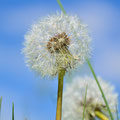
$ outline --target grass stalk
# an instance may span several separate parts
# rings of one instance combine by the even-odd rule
[[[99,89],[102,95],[104,101],[106,105],[108,112],[110,116],[111,120],[114,120],[109,106],[106,98],[103,91],[101,86],[94,71],[92,66],[89,60],[87,58],[87,62],[90,69],[93,75],[94,79],[95,79]]]
[[[12,104],[12,120],[14,120],[14,101]]]
[[[2,95],[0,98],[0,120],[1,120],[1,114],[2,102]]]
[[[63,13],[66,14],[66,12],[60,0],[57,0],[58,3]]]
[[[0,113],[1,113],[2,101],[2,95],[0,98]]]

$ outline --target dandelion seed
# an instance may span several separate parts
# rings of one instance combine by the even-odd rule
[[[87,31],[87,26],[81,23],[81,22],[77,16],[65,15],[62,12],[61,14],[57,13],[58,14],[48,16],[44,18],[37,23],[33,25],[31,30],[25,35],[25,40],[23,52],[25,55],[27,64],[30,68],[38,73],[41,73],[42,76],[46,76],[46,75],[50,76],[54,76],[58,73],[61,68],[63,68],[67,71],[71,69],[75,68],[85,62],[85,58],[88,58],[90,55],[90,40],[91,42],[89,35]]]
[[[100,92],[96,83],[94,79],[90,77],[81,78],[79,77],[77,78],[76,78],[72,84],[67,86],[65,92],[64,91],[63,108],[63,119],[68,120],[82,120],[83,115],[84,103],[84,99],[86,87],[88,84],[87,93],[85,108],[85,120],[89,120],[97,118],[96,117],[100,118],[104,117],[105,119],[106,120],[110,119],[108,115],[106,106]],[[116,103],[118,102],[117,99],[117,95],[118,94],[114,93],[114,87],[109,84],[105,82],[99,77],[98,78],[99,82],[100,82],[104,92],[108,101],[108,103],[113,114],[116,112]]]

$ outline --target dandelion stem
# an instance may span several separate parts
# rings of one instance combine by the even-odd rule
[[[12,120],[14,120],[14,103],[12,103]]]
[[[63,89],[63,81],[65,74],[65,69],[61,69],[58,75],[58,88],[57,101],[57,105],[56,116],[56,120],[61,120],[62,116],[61,118],[62,114],[62,103]]]
[[[111,120],[114,120],[109,106],[106,98],[103,91],[101,86],[97,78],[95,73],[89,60],[87,58],[87,62],[90,69],[95,79],[101,93],[107,108],[108,112],[110,116]]]
[[[100,119],[103,120],[109,120],[104,114],[99,111],[95,111],[95,115]]]
[[[57,0],[58,3],[63,13],[66,14],[66,12],[61,2],[59,1],[61,0]]]

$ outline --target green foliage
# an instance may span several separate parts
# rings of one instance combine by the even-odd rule
[[[2,101],[2,95],[0,98],[0,113],[1,113]]]
[[[116,116],[117,120],[120,120],[119,117],[118,106],[117,104],[116,107]]]
[[[14,101],[12,104],[12,120],[14,120]]]

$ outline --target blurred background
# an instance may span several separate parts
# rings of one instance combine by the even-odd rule
[[[56,1],[57,0],[0,0],[0,94],[3,98],[2,109],[1,114],[2,120],[11,120],[12,116],[11,111],[12,113],[12,100],[15,104],[15,120],[51,120],[55,119],[57,87],[57,77],[52,80],[48,80],[47,78],[42,79],[34,74],[34,73],[27,68],[24,62],[24,57],[21,53],[21,49],[23,48],[24,37],[25,33],[29,30],[30,26],[36,22],[39,19],[50,14],[55,13],[57,11],[61,11]],[[92,44],[93,50],[91,60],[92,63],[97,75],[101,76],[105,80],[110,82],[114,85],[117,92],[120,93],[120,31],[120,1],[118,0],[73,0],[61,0],[62,3],[67,13],[73,14],[77,14],[83,22],[83,23],[88,24],[89,31],[93,40]],[[89,69],[86,65],[81,67],[82,68],[73,74],[77,75],[84,75],[90,73]],[[69,83],[69,77],[66,77],[65,83],[67,80]]]

